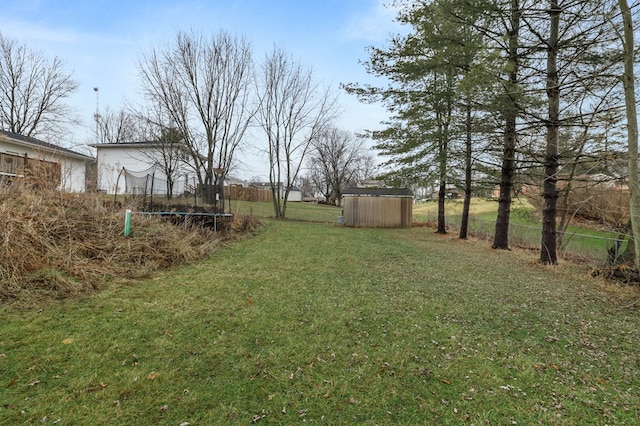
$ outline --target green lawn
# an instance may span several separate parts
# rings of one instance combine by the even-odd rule
[[[205,261],[163,273],[146,281],[120,283],[101,293],[27,310],[1,307],[0,340],[0,424],[161,424],[165,425],[260,424],[452,424],[631,425],[640,422],[639,374],[640,317],[632,302],[639,296],[635,288],[621,288],[590,278],[588,272],[566,263],[557,267],[538,267],[532,254],[519,251],[492,251],[485,244],[436,234],[425,227],[396,230],[343,228],[332,223],[267,220],[264,229],[255,237],[238,241]]]

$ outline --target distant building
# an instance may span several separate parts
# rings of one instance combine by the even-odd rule
[[[291,186],[289,189],[288,201],[295,202],[303,202],[302,191],[299,187],[295,186]],[[271,189],[271,182],[257,182],[252,184],[252,186],[263,189]],[[281,188],[281,199],[283,199],[285,191],[284,188]],[[282,183],[278,184],[282,187],[284,186]]]

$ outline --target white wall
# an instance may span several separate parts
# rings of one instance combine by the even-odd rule
[[[86,183],[87,179],[86,172],[86,162],[78,159],[66,158],[61,161],[61,189],[73,192],[82,192],[86,190]]]
[[[33,147],[26,145],[14,144],[9,141],[0,139],[0,151],[6,153],[14,155],[25,156],[29,158],[42,160],[59,163],[61,166],[61,182],[59,189],[75,192],[83,192],[86,188],[86,161],[70,157],[63,153],[49,152],[43,148]]]
[[[288,201],[295,202],[301,202],[302,200],[302,192],[298,190],[292,190],[289,192]]]
[[[138,177],[142,178],[148,174],[158,180],[164,181],[161,185],[154,185],[153,192],[157,194],[166,194],[166,174],[161,166],[154,167],[154,148],[140,146],[121,144],[121,146],[97,146],[98,178],[98,189],[109,194],[121,194],[134,192],[136,188],[126,188],[125,177],[122,173],[123,168]],[[173,195],[179,195],[185,192],[185,177],[190,175],[189,184],[193,184],[194,173],[185,165],[174,177]]]

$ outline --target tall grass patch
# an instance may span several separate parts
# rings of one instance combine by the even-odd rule
[[[0,302],[20,301],[28,305],[47,299],[62,298],[99,288],[113,280],[145,277],[156,271],[210,255],[219,246],[220,238],[216,233],[202,229],[175,226],[165,221],[141,215],[133,215],[133,235],[127,239],[123,234],[125,208],[136,209],[140,206],[132,205],[123,206],[109,202],[97,194],[73,194],[22,182],[0,185],[0,233],[2,240],[0,251]],[[248,224],[239,219],[233,227],[246,228]]]

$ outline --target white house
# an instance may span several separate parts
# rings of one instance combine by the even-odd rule
[[[98,178],[97,186],[98,190],[111,194],[157,194],[166,195],[168,190],[166,172],[168,164],[173,164],[173,195],[180,195],[192,186],[197,184],[195,172],[187,163],[188,155],[184,154],[181,159],[176,157],[176,152],[168,152],[167,148],[157,142],[130,142],[126,143],[107,143],[90,145],[96,149]]]
[[[78,153],[69,149],[34,138],[0,130],[0,175],[11,178],[21,178],[25,176],[25,171],[30,170],[35,174],[39,174],[57,183],[59,189],[74,192],[81,192],[87,189],[87,169],[94,160],[92,157]]]
[[[97,189],[109,194],[142,194],[167,195],[167,178],[164,165],[168,163],[174,163],[173,179],[174,183],[172,196],[177,196],[197,190],[199,182],[190,155],[185,150],[178,154],[179,148],[170,149],[157,142],[129,142],[125,143],[107,143],[90,145],[96,149],[98,178]],[[251,185],[248,181],[225,175],[223,184],[228,187],[247,187]]]

